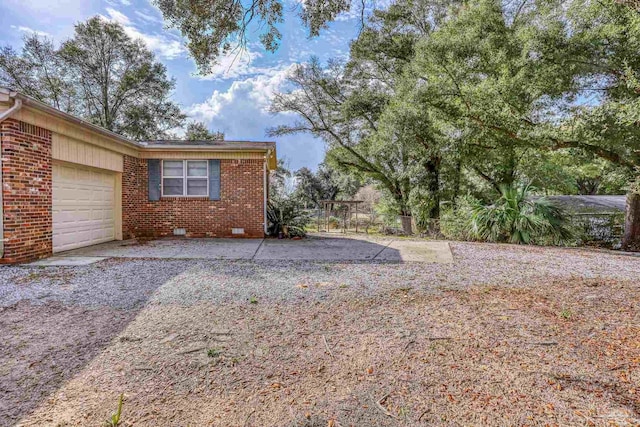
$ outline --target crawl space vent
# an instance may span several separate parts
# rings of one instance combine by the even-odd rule
[[[232,234],[244,234],[244,228],[232,228]]]
[[[182,236],[186,235],[186,229],[182,228],[177,228],[173,230],[173,234],[176,236]]]

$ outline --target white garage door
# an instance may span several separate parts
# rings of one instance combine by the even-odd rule
[[[53,164],[53,251],[57,252],[114,240],[114,195],[115,177],[113,173],[79,166],[64,164]]]

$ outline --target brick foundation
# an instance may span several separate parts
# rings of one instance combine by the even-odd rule
[[[4,256],[0,262],[7,263],[26,262],[51,255],[52,251],[52,152],[51,131],[15,120],[8,119],[0,123],[0,136],[2,144],[2,176],[4,239]]]
[[[212,201],[205,197],[200,198],[186,197],[164,197],[157,201],[148,201],[148,183],[147,160],[125,156],[124,161],[122,201],[123,211],[123,238],[171,236],[175,228],[185,228],[188,237],[263,237],[263,196],[263,160],[248,159],[244,160],[221,160],[221,189],[220,200]],[[245,235],[232,235],[232,228],[244,228]]]

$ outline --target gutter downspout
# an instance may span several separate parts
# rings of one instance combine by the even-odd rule
[[[14,113],[20,110],[22,106],[22,100],[18,99],[14,99],[14,104],[12,107],[0,114],[0,122],[1,122],[8,118]]]
[[[0,258],[4,258],[4,242],[3,201],[2,157],[2,139],[0,136]],[[22,106],[22,100],[14,98],[14,105],[10,108],[4,112],[0,114],[0,123],[11,116],[14,113],[20,110]]]
[[[264,226],[264,230],[265,236],[267,233],[267,226],[268,228],[267,221],[267,166],[269,151],[267,151],[267,154],[264,159],[263,168],[263,208]]]

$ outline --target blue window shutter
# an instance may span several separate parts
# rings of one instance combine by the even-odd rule
[[[221,186],[220,173],[220,160],[209,160],[209,200],[220,200],[220,190]]]
[[[161,160],[157,159],[148,159],[148,197],[149,201],[156,201],[160,200],[161,194]]]

